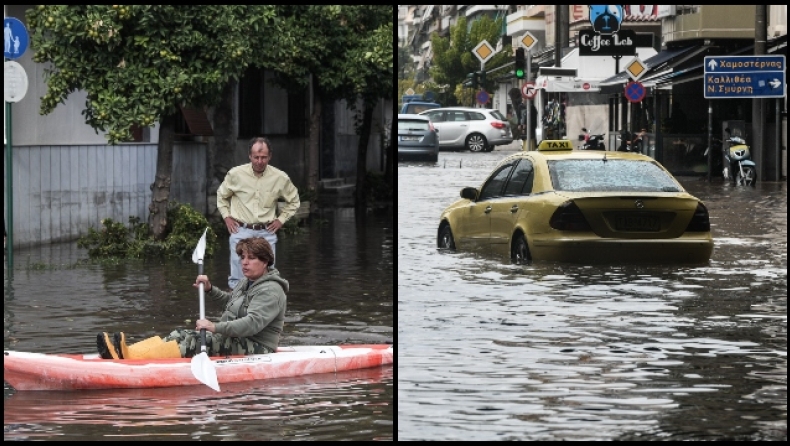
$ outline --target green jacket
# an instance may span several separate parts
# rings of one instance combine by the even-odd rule
[[[240,281],[231,293],[220,290],[219,287],[213,286],[208,295],[212,300],[225,303],[225,310],[221,318],[221,322],[215,324],[215,332],[229,337],[248,338],[258,343],[274,349],[278,347],[280,335],[283,330],[287,299],[285,294],[289,288],[289,284],[285,279],[281,278],[277,269],[273,269],[249,285],[250,281],[246,278]]]

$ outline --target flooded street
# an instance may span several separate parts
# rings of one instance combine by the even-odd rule
[[[511,152],[498,149],[490,153],[440,152],[438,163],[405,162],[398,165],[398,440],[787,440],[787,184],[758,182],[756,188],[733,188],[715,177],[711,183],[699,178],[678,178],[687,190],[707,203],[715,245],[711,261],[705,266],[648,265],[579,265],[539,262],[526,266],[512,265],[509,260],[468,252],[449,253],[436,250],[436,233],[441,211],[458,198],[462,186],[479,186],[498,161]]]
[[[393,366],[365,370],[223,385],[219,394],[204,386],[143,390],[53,392],[49,391],[17,392],[4,383],[4,440],[181,440],[393,440]],[[104,263],[87,262],[87,252],[70,243],[14,251],[14,275],[4,272],[4,349],[45,353],[95,353],[97,333],[123,331],[135,341],[154,335],[164,336],[177,327],[193,327],[199,313],[198,291],[192,287],[198,267],[188,260]],[[277,268],[290,285],[285,326],[280,346],[382,343],[393,340],[393,210],[370,211],[364,221],[356,220],[353,209],[337,209],[315,218],[304,234],[281,236],[277,246]],[[220,236],[221,251],[205,262],[205,271],[213,282],[225,288],[230,264],[226,236]],[[206,317],[216,321],[223,311],[219,304],[206,300]]]

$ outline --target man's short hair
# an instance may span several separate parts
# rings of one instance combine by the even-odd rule
[[[249,144],[248,151],[250,154],[252,149],[255,144],[262,143],[266,145],[269,151],[269,156],[273,155],[272,154],[273,148],[271,143],[269,139],[265,137],[254,137],[250,140]]]

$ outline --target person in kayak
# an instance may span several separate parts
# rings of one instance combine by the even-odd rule
[[[276,268],[269,268],[274,259],[273,247],[263,238],[252,237],[240,240],[236,246],[236,252],[241,259],[243,278],[230,293],[213,286],[206,275],[198,275],[193,286],[198,287],[203,282],[207,297],[226,305],[220,321],[216,323],[203,319],[197,320],[195,330],[177,329],[163,339],[155,336],[127,346],[124,332],[110,334],[106,332],[97,335],[97,347],[103,359],[142,359],[191,357],[201,352],[200,329],[206,329],[206,347],[208,356],[222,356],[234,354],[268,354],[276,351],[283,328],[286,308],[286,294],[289,289],[288,281],[282,278]]]

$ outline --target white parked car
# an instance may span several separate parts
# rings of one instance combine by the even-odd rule
[[[512,132],[508,120],[498,110],[466,107],[447,107],[424,111],[419,114],[428,116],[438,131],[440,148],[444,149],[459,150],[467,149],[474,152],[491,151],[498,145],[510,144],[513,140]]]

